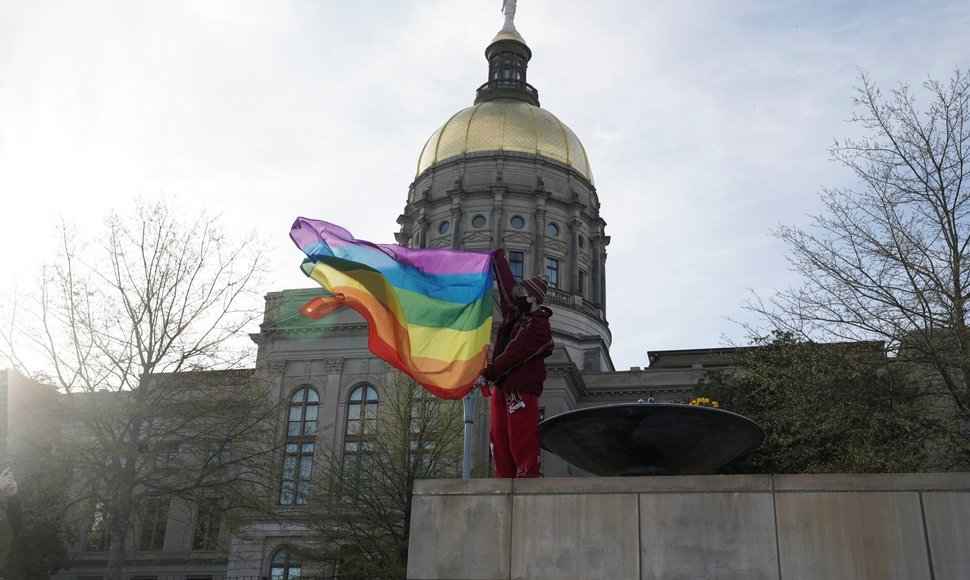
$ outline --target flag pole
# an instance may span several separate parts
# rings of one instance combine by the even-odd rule
[[[462,470],[462,478],[466,480],[471,479],[472,432],[477,394],[479,388],[475,387],[463,398],[464,420],[464,446]]]

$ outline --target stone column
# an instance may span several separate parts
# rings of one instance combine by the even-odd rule
[[[505,214],[503,206],[503,198],[504,192],[493,190],[493,207],[491,213],[491,224],[492,238],[491,249],[504,248]]]
[[[606,266],[607,254],[605,250],[605,244],[601,252],[600,267],[601,271],[600,284],[601,306],[605,320],[606,312]]]
[[[462,208],[453,206],[450,210],[452,226],[452,242],[451,247],[454,249],[461,249],[461,220],[463,213]]]
[[[430,223],[424,216],[422,211],[422,215],[415,220],[414,224],[415,231],[413,239],[413,247],[420,248],[427,248],[427,234]]]
[[[544,203],[540,203],[542,204],[537,208],[535,213],[534,230],[535,234],[534,241],[534,270],[533,275],[545,274],[545,265],[544,242],[547,210],[544,207]],[[529,277],[526,272],[525,277]]]
[[[320,414],[327,413],[331,419],[325,423],[322,417],[318,418],[320,426],[329,423],[334,432],[330,435],[331,440],[329,444],[333,450],[340,449],[338,440],[344,427],[341,423],[341,417],[339,401],[340,389],[340,382],[344,358],[340,357],[324,358],[324,370],[326,374],[326,390],[321,400]]]
[[[328,375],[328,381],[330,376],[335,375],[339,376],[342,371],[342,367],[345,359],[341,357],[335,357],[333,358],[325,358],[324,361],[325,371]]]
[[[602,277],[602,267],[600,245],[600,235],[589,238],[592,261],[592,271],[590,276],[591,294],[591,299],[594,304],[598,305],[602,304],[601,286],[600,281]]]
[[[568,265],[570,276],[570,284],[569,289],[573,294],[578,294],[580,290],[579,285],[579,254],[578,239],[582,222],[577,218],[575,218],[568,223],[569,233],[569,248]]]

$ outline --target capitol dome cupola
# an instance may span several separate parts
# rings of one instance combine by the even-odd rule
[[[506,12],[505,24],[486,49],[485,55],[489,64],[488,81],[477,89],[475,104],[500,98],[517,98],[539,107],[538,91],[527,82],[527,67],[532,55],[531,51],[520,34],[516,30],[513,23],[514,7],[511,13]]]

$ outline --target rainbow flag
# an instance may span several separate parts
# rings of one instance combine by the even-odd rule
[[[289,236],[307,256],[301,269],[334,296],[313,299],[301,308],[303,315],[319,319],[342,306],[348,306],[361,314],[369,324],[369,348],[374,354],[407,374],[435,395],[446,399],[459,399],[467,394],[486,363],[492,325],[492,286],[491,251],[470,252],[447,249],[412,249],[394,244],[376,244],[356,239],[346,230],[330,223],[299,217],[293,225]]]

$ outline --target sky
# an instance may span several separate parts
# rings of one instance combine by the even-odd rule
[[[501,0],[346,1],[242,0],[0,0],[0,300],[31,286],[41,265],[57,258],[50,239],[62,217],[83,231],[97,230],[106,211],[131,209],[134,199],[170,198],[189,212],[208,208],[239,233],[254,230],[267,241],[272,270],[264,291],[314,286],[298,269],[303,257],[287,236],[297,215],[340,223],[360,239],[391,244],[423,144],[453,113],[472,104],[476,88],[486,80],[485,47],[502,26]],[[833,139],[855,135],[852,96],[862,70],[885,89],[950,77],[955,68],[970,68],[970,9],[964,0],[800,1],[520,0],[514,23],[534,53],[527,73],[544,106],[577,133],[588,153],[608,233],[607,304],[616,369],[648,366],[647,351],[717,347],[748,342],[742,323],[759,323],[744,301],[800,282],[788,269],[785,246],[770,233],[780,225],[806,226],[821,209],[821,188],[853,185],[856,179],[828,156]]]

